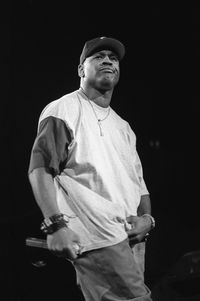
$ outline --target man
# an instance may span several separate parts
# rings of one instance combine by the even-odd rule
[[[111,99],[114,88],[119,81],[120,73],[119,63],[125,55],[125,46],[119,41],[113,38],[101,37],[86,42],[80,57],[80,63],[78,67],[78,73],[80,77],[80,88],[47,105],[40,116],[37,136],[32,151],[29,169],[29,177],[36,200],[44,216],[42,229],[47,235],[48,248],[57,255],[69,259],[75,267],[78,282],[81,288],[86,301],[137,300],[151,300],[149,289],[145,286],[143,277],[144,241],[150,231],[154,226],[154,220],[151,215],[151,207],[149,195],[143,177],[142,166],[136,150],[136,138],[134,133],[127,122],[122,119],[110,106]]]

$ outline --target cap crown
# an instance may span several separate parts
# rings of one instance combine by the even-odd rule
[[[103,37],[99,37],[88,41],[85,44],[80,57],[80,64],[82,64],[85,60],[85,59],[93,54],[98,51],[103,50],[112,50],[118,57],[120,61],[124,56],[125,54],[125,48],[123,44],[118,40],[113,38]]]

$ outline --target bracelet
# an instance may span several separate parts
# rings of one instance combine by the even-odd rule
[[[145,216],[150,218],[151,220],[151,229],[155,228],[155,219],[149,214],[143,214],[142,217],[146,217]]]
[[[68,227],[69,220],[66,219],[64,214],[60,213],[61,214],[56,214],[48,218],[45,218],[41,225],[41,231],[45,234],[52,234],[60,229],[64,227]]]

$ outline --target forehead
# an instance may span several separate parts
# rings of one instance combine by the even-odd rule
[[[98,49],[92,54],[97,53],[110,54],[115,54],[116,56],[116,53],[111,49]]]
[[[96,50],[93,54],[92,52],[91,56],[97,55],[95,54],[109,55],[113,55],[117,56],[115,52],[111,50],[107,49],[98,49],[100,50]]]

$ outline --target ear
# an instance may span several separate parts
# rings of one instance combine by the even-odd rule
[[[78,67],[78,73],[79,77],[84,77],[85,73],[84,72],[84,68],[83,64],[80,64]]]

